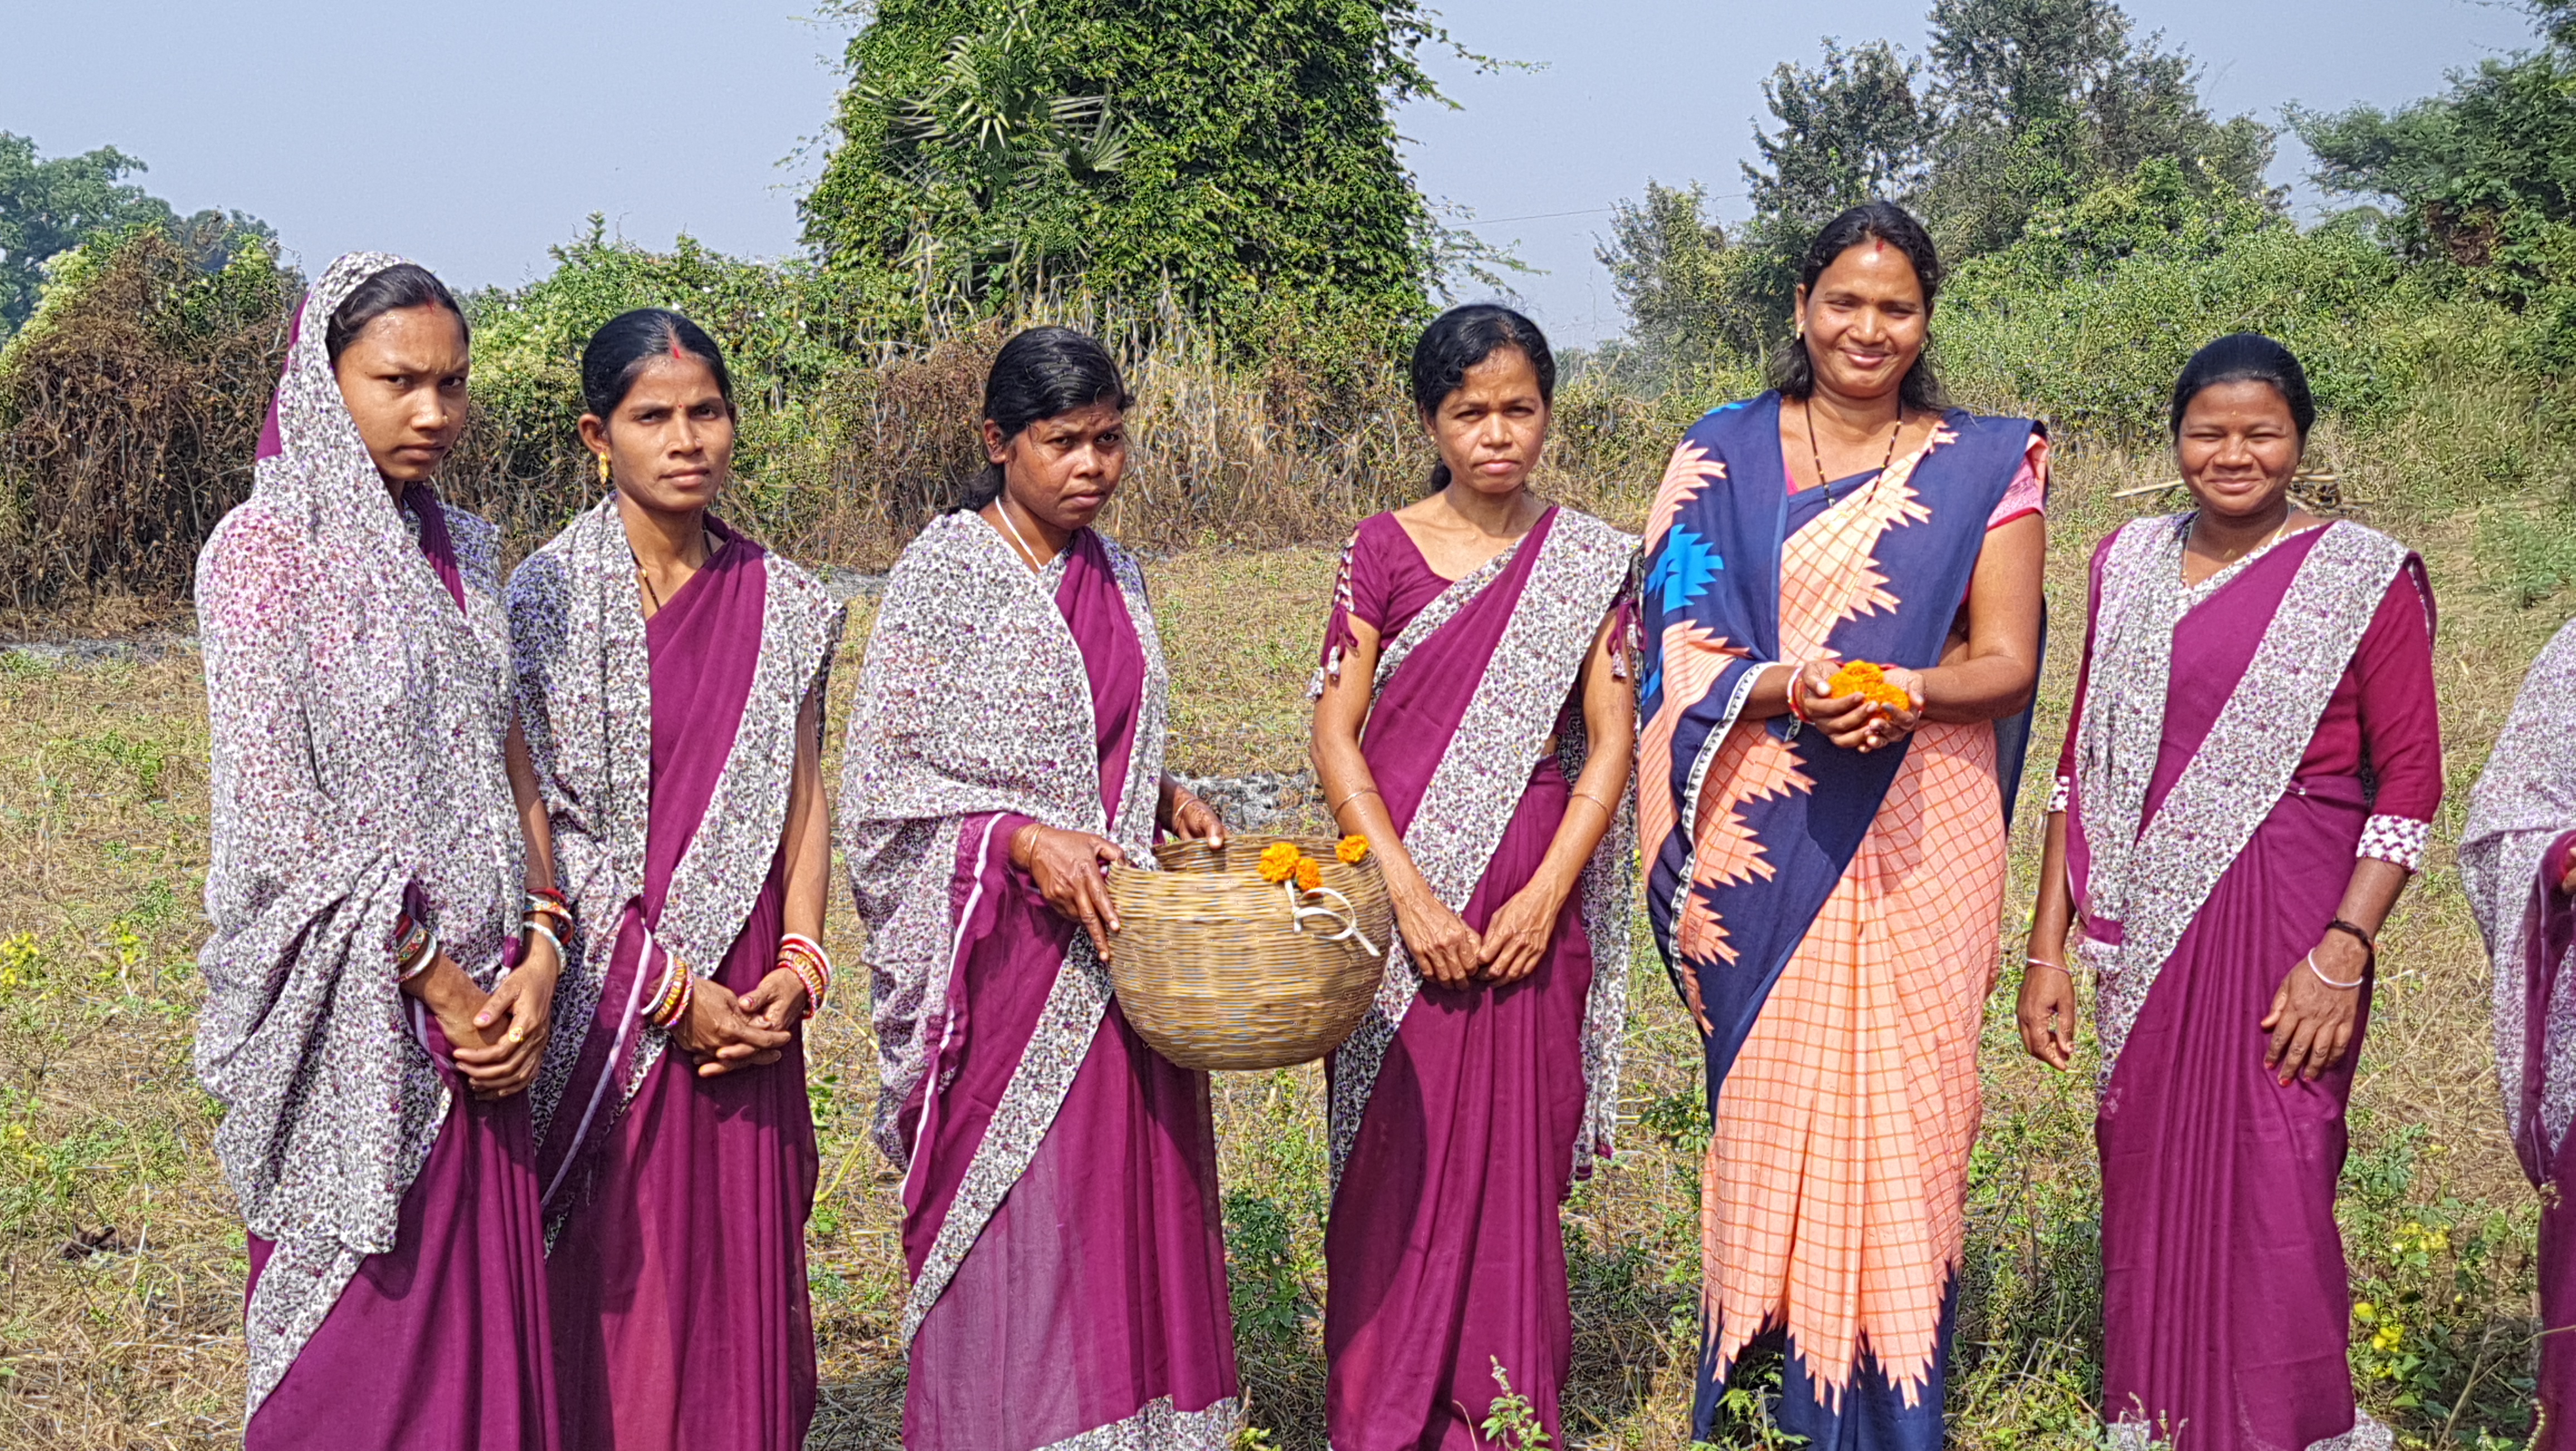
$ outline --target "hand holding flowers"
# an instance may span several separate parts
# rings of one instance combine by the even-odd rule
[[[1897,743],[1920,726],[1924,704],[1921,673],[1902,667],[1869,662],[1820,659],[1800,665],[1790,686],[1791,714],[1825,733],[1834,745],[1864,753]]]

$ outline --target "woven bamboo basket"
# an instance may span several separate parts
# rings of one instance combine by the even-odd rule
[[[1259,1070],[1312,1061],[1337,1048],[1357,1026],[1375,995],[1392,932],[1392,912],[1379,864],[1372,858],[1350,866],[1337,861],[1332,840],[1245,834],[1230,839],[1222,857],[1199,842],[1171,842],[1155,848],[1162,872],[1113,865],[1108,883],[1121,922],[1109,975],[1125,1016],[1150,1046],[1181,1067],[1203,1070]],[[1263,849],[1288,839],[1322,865],[1322,890],[1291,898],[1292,888],[1262,881],[1254,868]]]

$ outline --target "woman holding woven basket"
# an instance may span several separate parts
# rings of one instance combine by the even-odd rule
[[[1059,327],[1017,335],[1000,351],[985,392],[983,435],[991,469],[960,508],[933,521],[907,549],[887,582],[852,712],[839,826],[857,908],[867,924],[883,1085],[875,1127],[881,1148],[905,1169],[903,1245],[912,1285],[902,1322],[910,1359],[903,1441],[908,1448],[1016,1451],[1074,1443],[1143,1448],[1224,1448],[1241,1424],[1207,1078],[1153,1054],[1112,1001],[1104,966],[1118,922],[1101,872],[1118,860],[1149,866],[1156,829],[1217,842],[1217,817],[1163,772],[1167,676],[1142,576],[1132,558],[1091,527],[1124,473],[1128,396],[1114,362],[1095,340]]]
[[[1636,541],[1593,518],[1540,500],[1528,488],[1547,433],[1555,366],[1540,330],[1515,312],[1485,304],[1452,310],[1426,330],[1411,361],[1414,398],[1441,459],[1426,500],[1363,522],[1346,551],[1317,685],[1312,754],[1337,822],[1366,838],[1382,863],[1401,934],[1373,1008],[1330,1063],[1334,1208],[1327,1232],[1327,1430],[1341,1451],[1471,1446],[1506,1378],[1554,1437],[1572,1340],[1559,1205],[1575,1176],[1609,1146],[1627,971],[1627,797],[1635,716],[1618,626]]]

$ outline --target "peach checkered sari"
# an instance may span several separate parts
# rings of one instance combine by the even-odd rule
[[[1828,656],[1928,667],[1939,660],[1987,529],[2035,508],[2045,477],[2046,444],[2029,423],[1950,414],[1924,449],[1884,471],[1791,495],[1779,454],[1776,397],[1703,419],[1675,454],[1648,533],[1646,721],[1640,748],[1640,832],[1649,846],[1649,903],[1677,985],[1707,1036],[1714,1130],[1703,1172],[1704,1343],[1696,1432],[1704,1436],[1739,1357],[1761,1335],[1783,1332],[1789,1352],[1782,1428],[1830,1445],[1857,1419],[1899,1446],[1937,1446],[1950,1305],[1962,1249],[1966,1162],[1980,1115],[1975,1056],[1982,1003],[1993,983],[2006,865],[2001,780],[2008,775],[1994,725],[1926,725],[1903,751],[1861,756],[1739,713],[1763,665]]]

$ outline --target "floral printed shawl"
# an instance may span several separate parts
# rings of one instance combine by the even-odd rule
[[[226,1111],[214,1144],[249,1231],[276,1244],[246,1309],[251,1410],[275,1387],[365,1257],[394,1249],[400,1204],[443,1124],[450,1101],[398,988],[389,949],[407,887],[416,889],[443,948],[485,987],[497,981],[520,890],[524,850],[502,760],[509,715],[506,627],[497,598],[493,529],[468,514],[446,514],[466,599],[461,612],[413,533],[426,521],[393,503],[342,399],[323,344],[326,320],[360,282],[399,259],[357,253],[337,260],[304,301],[275,404],[275,451],[262,450],[252,497],[223,520],[198,559],[197,593],[211,725],[212,849],[205,899],[211,931],[199,958],[208,989],[195,1047],[198,1077]]]
[[[2190,513],[2131,521],[2105,547],[2095,610],[2095,643],[2074,748],[2075,768],[2068,810],[2069,872],[2084,935],[2077,954],[2100,976],[2095,1015],[2102,1044],[2100,1084],[2107,1091],[2121,1050],[2158,976],[2209,896],[2281,798],[2384,594],[2411,557],[2403,544],[2349,520],[2325,525],[2208,736],[2154,814],[2146,814],[2147,794],[2165,743],[2166,702],[2174,667],[2174,631],[2183,616],[2261,556],[2253,554],[2195,586],[2181,582]]]
[[[2498,1067],[2510,1128],[2524,1167],[2536,1184],[2552,1176],[2555,1156],[2576,1119],[2576,946],[2553,962],[2545,961],[2540,876],[2546,855],[2558,836],[2576,827],[2576,621],[2562,628],[2532,666],[2515,708],[2473,796],[2459,854],[2461,871],[2494,961],[2493,1016]]]
[[[1146,674],[1132,752],[1115,821],[1103,813],[1096,732],[1085,662],[1055,602],[1064,558],[1034,577],[996,530],[974,513],[954,513],[935,519],[907,549],[889,578],[871,638],[848,732],[838,829],[857,909],[866,924],[882,1088],[874,1126],[880,1148],[899,1166],[910,1161],[896,1118],[920,1080],[946,1019],[954,930],[950,889],[961,831],[969,817],[1006,812],[1110,837],[1138,864],[1149,864],[1167,728],[1168,676],[1140,570],[1122,549],[1097,535],[1121,589],[1144,656]],[[1085,934],[1076,932],[1047,1012],[1048,1022],[1087,1040],[1109,1001],[1107,978]],[[1070,1082],[1070,1067],[1035,1125],[1041,1133]]]
[[[591,1128],[579,1141],[594,1143],[637,1089],[668,1040],[662,1029],[634,1028],[632,1013],[599,1014],[619,922],[645,886],[647,829],[652,807],[652,683],[645,620],[637,602],[634,563],[614,494],[610,494],[521,564],[511,576],[508,597],[520,718],[550,820],[557,882],[575,908],[577,927],[556,997],[556,1028],[531,1096],[536,1140],[544,1144],[557,1110],[579,1115]],[[712,969],[730,951],[766,881],[785,828],[801,709],[824,690],[847,614],[810,574],[768,552],[758,661],[722,776],[673,876],[653,937],[670,955]],[[566,1097],[587,1037],[603,1029],[613,1035],[604,1073]],[[730,541],[732,533],[710,516],[708,530]]]

